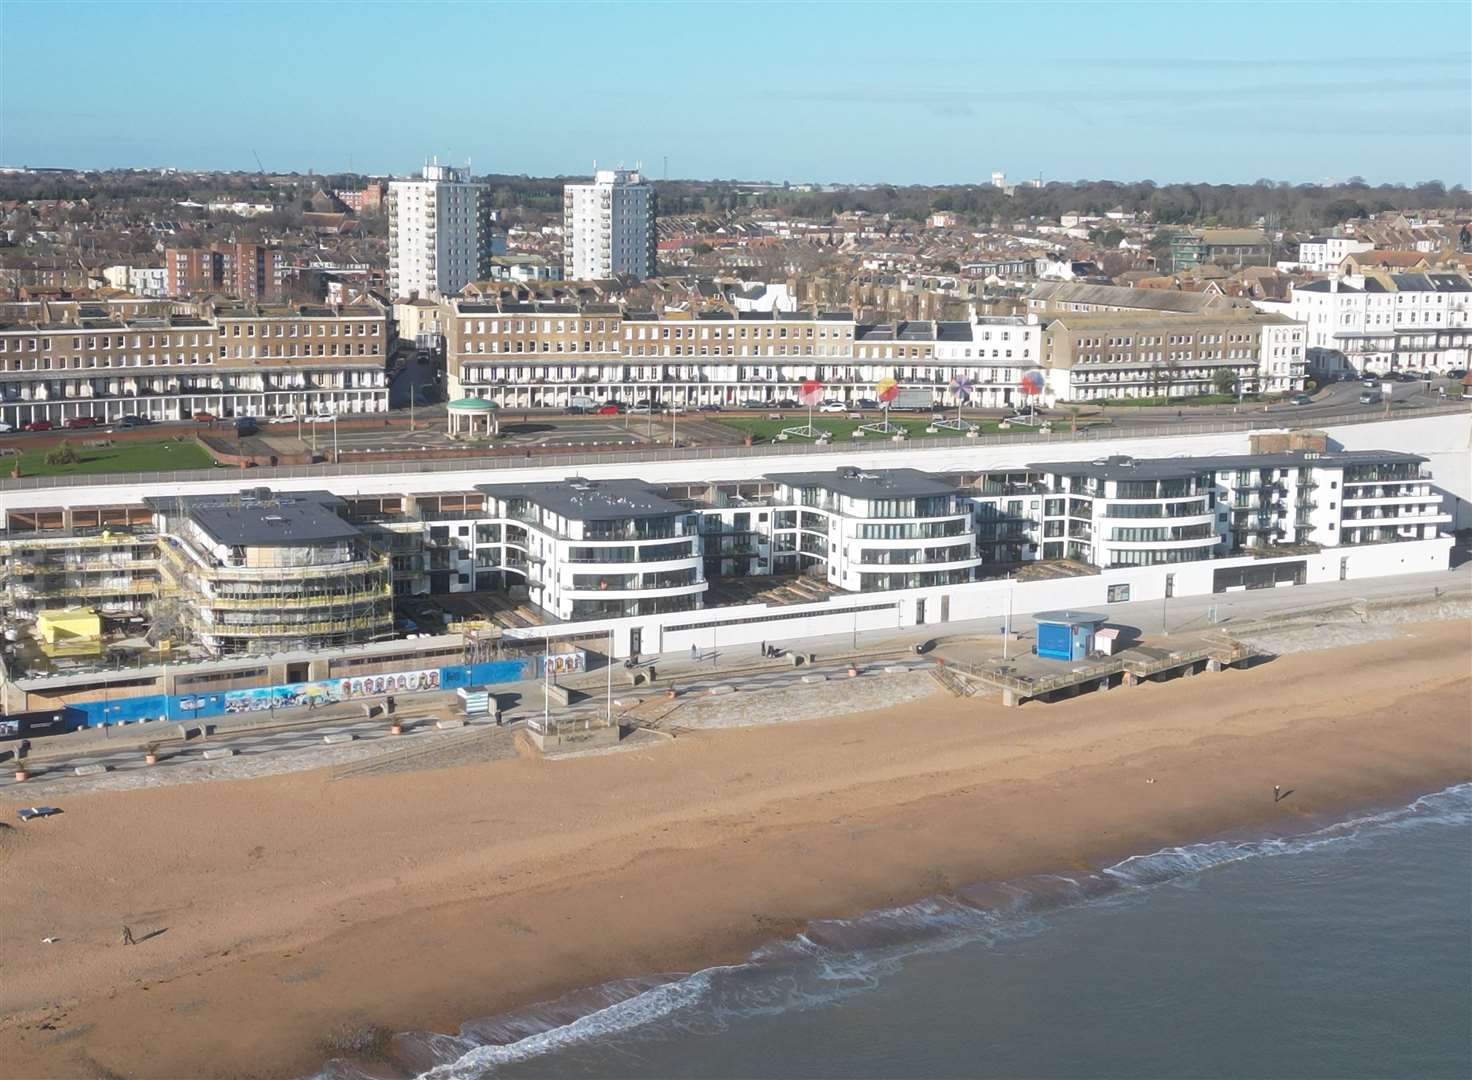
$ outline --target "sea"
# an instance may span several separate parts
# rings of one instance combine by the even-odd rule
[[[767,944],[741,965],[621,980],[511,1013],[468,1021],[457,1036],[408,1031],[393,1038],[393,1068],[330,1062],[320,1075],[333,1080],[394,1075],[439,1080],[488,1078],[811,1077],[1189,1078],[1193,1077],[1472,1078],[1472,783],[1421,796],[1408,804],[1305,825],[1283,835],[1229,836],[1135,856],[1102,870],[987,883],[849,920],[815,921],[794,939]]]

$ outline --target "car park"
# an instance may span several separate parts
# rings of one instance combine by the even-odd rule
[[[33,420],[25,423],[21,426],[21,430],[27,432],[41,432],[53,430],[55,426],[50,420]]]

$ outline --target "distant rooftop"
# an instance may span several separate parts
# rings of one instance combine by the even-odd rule
[[[211,495],[149,497],[144,500],[151,509],[166,515],[184,515],[219,544],[250,547],[310,544],[356,538],[360,531],[338,515],[335,509],[345,501],[327,491],[276,493],[264,488],[246,489],[236,496]]]

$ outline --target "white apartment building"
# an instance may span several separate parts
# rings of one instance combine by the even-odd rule
[[[390,181],[388,200],[390,290],[394,298],[419,297],[433,299],[457,294],[466,284],[484,278],[489,270],[491,222],[486,186],[471,182],[469,170],[440,164],[436,161],[423,167],[421,177]]]
[[[129,292],[138,297],[157,298],[167,296],[167,272],[165,267],[135,267],[124,265],[109,266],[103,270],[103,277],[109,286]]]
[[[1467,368],[1472,347],[1472,279],[1456,273],[1376,273],[1332,278],[1294,287],[1288,301],[1257,301],[1260,310],[1281,312],[1306,326],[1309,368],[1328,374],[1406,372],[1435,373]]]
[[[1311,238],[1300,243],[1297,265],[1304,269],[1317,273],[1335,273],[1346,256],[1374,249],[1373,243],[1348,237],[1327,236]]]
[[[698,513],[666,497],[643,481],[627,479],[588,480],[573,478],[558,484],[476,485],[486,499],[485,515],[476,520],[476,563],[524,581],[531,601],[561,619],[579,620],[689,610],[701,607],[706,586]]]
[[[964,494],[947,479],[911,469],[866,470],[850,468],[824,472],[769,474],[764,479],[775,484],[770,532],[773,574],[810,573],[845,591],[877,591],[964,583],[974,579],[982,563],[972,526],[973,509]]]
[[[1012,542],[1026,548],[1024,558],[1073,559],[1100,568],[1193,562],[1281,546],[1313,544],[1324,548],[1434,538],[1453,519],[1443,511],[1441,493],[1433,490],[1423,456],[1393,451],[1299,451],[1278,453],[1150,460],[1119,456],[1086,461],[1030,464],[1025,475],[998,476],[978,500],[977,523],[1011,522]]]
[[[597,170],[592,182],[564,186],[564,278],[571,280],[593,280],[620,277],[647,278],[655,272],[655,230],[656,202],[653,187],[645,183],[638,170]]]

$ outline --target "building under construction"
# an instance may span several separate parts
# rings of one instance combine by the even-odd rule
[[[159,593],[155,603],[155,621],[172,617],[188,638],[215,655],[263,654],[300,649],[322,649],[374,640],[391,634],[393,627],[391,566],[388,557],[376,551],[359,529],[338,515],[344,501],[324,491],[277,494],[265,488],[234,495],[147,498],[158,536]]]

